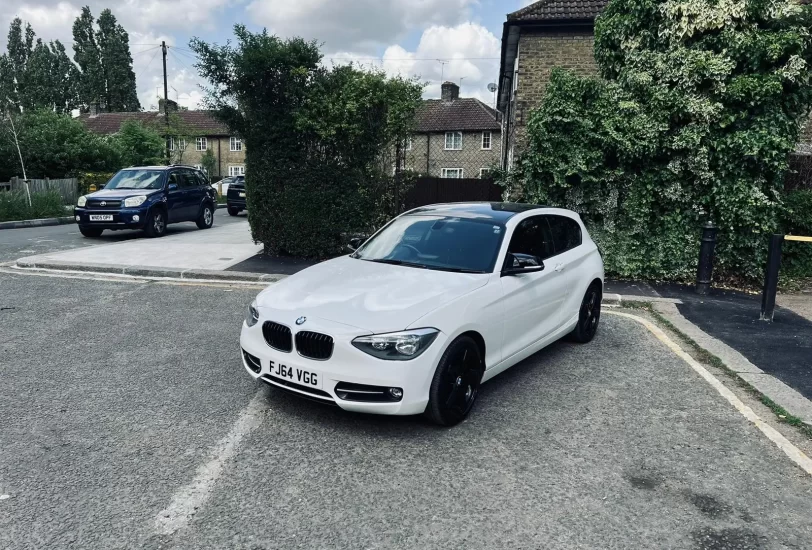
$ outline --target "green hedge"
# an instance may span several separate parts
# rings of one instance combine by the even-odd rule
[[[106,184],[113,176],[116,172],[85,172],[78,174],[79,184],[79,191],[81,195],[100,189],[101,186]]]
[[[812,236],[812,190],[797,190],[785,196],[781,213],[781,228],[784,233],[805,236]],[[785,241],[783,248],[782,274],[791,277],[812,277],[812,243]]]
[[[60,194],[55,191],[31,194],[31,203],[29,207],[27,192],[23,191],[15,191],[11,192],[0,192],[0,222],[59,217],[63,217],[69,215],[65,208]]]

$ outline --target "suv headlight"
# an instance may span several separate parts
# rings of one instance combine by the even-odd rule
[[[124,199],[124,207],[136,207],[141,205],[147,200],[147,196],[137,196]]]
[[[259,317],[256,301],[249,305],[249,306],[245,321],[247,326],[251,327],[257,324]]]
[[[436,329],[432,328],[417,329],[400,332],[357,337],[351,342],[355,347],[368,354],[381,359],[403,361],[414,359],[424,352],[432,343],[440,332]]]
[[[78,198],[77,205],[79,207],[83,207],[86,205],[87,201],[87,197],[86,196],[82,196]]]

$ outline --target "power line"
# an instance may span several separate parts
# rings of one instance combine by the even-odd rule
[[[136,84],[138,80],[138,77],[143,76],[143,75],[149,68],[153,60],[154,60],[158,53],[158,51],[156,51],[144,69],[143,68],[137,76],[136,74]]]
[[[332,57],[329,59],[350,60],[370,60],[393,61],[438,61],[448,63],[455,61],[482,60],[499,60],[499,57],[458,57],[442,59],[432,58],[397,58],[375,57]]]
[[[180,49],[176,47],[172,47],[173,50],[177,53],[181,55],[190,60],[197,62],[198,60],[197,56],[186,53]]]
[[[151,51],[160,47],[160,45],[159,45],[147,49],[132,53],[132,56],[134,56],[145,53]]]
[[[169,52],[175,60],[179,63],[186,69],[190,71],[195,72],[194,71],[180,59],[180,57],[173,52],[173,48],[168,48]]]

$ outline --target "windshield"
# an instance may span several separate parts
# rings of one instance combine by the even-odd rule
[[[479,273],[491,273],[504,235],[504,226],[489,220],[470,219],[431,215],[408,215],[397,218],[355,252],[353,257],[363,260],[431,269]]]
[[[119,171],[106,185],[104,189],[160,189],[162,186],[162,180],[163,170],[133,169]]]

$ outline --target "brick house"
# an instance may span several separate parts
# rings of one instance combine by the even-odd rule
[[[505,139],[502,165],[510,168],[523,144],[527,119],[530,113],[540,102],[554,67],[562,67],[581,75],[597,75],[597,66],[593,55],[595,18],[606,5],[609,0],[541,0],[508,15],[503,27],[497,108],[503,116],[502,132]]]
[[[496,111],[476,98],[459,98],[459,86],[451,82],[444,82],[441,87],[441,99],[424,100],[417,110],[415,133],[406,145],[405,158],[406,168],[425,176],[449,178],[479,178],[486,174],[491,167],[499,164],[501,155],[501,125]]]
[[[240,138],[230,134],[227,127],[214,118],[210,112],[199,110],[178,110],[174,112],[195,136],[188,138],[185,144],[174,138],[170,142],[170,151],[174,162],[190,165],[202,168],[201,159],[206,150],[211,150],[217,161],[215,173],[208,175],[214,180],[231,175],[245,175],[245,146]],[[151,126],[160,132],[164,124],[164,110],[145,112],[100,112],[92,107],[90,112],[80,114],[78,119],[90,130],[98,134],[109,135],[117,133],[124,122],[132,120],[138,121],[147,126]]]

